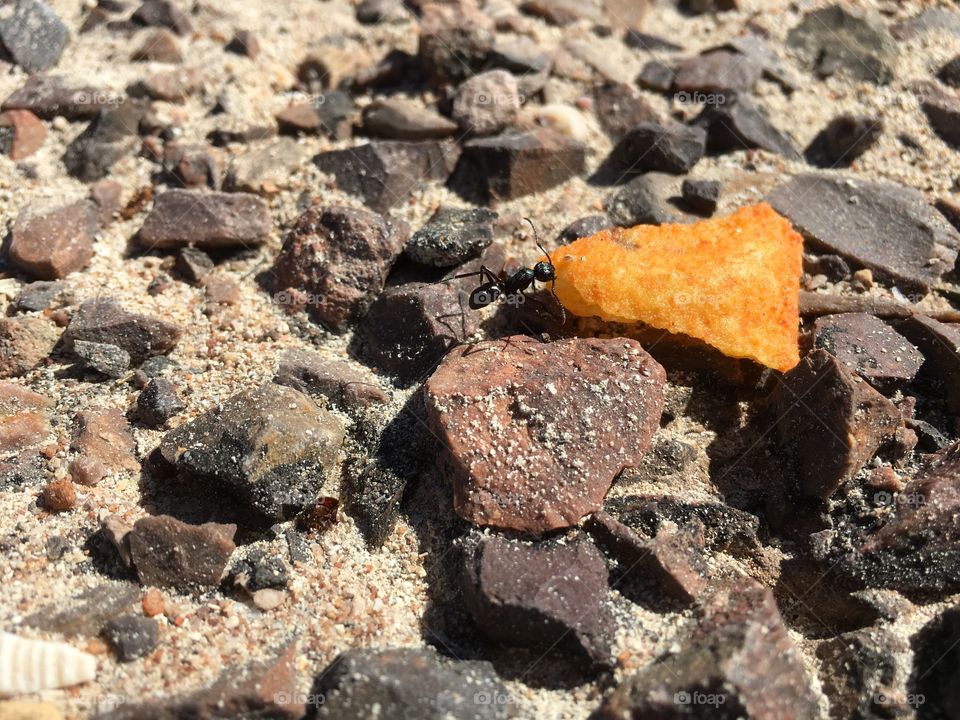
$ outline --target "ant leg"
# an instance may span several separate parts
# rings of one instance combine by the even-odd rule
[[[475,277],[479,277],[483,280],[484,279],[490,282],[498,282],[499,278],[488,268],[484,265],[481,265],[478,271],[456,275],[449,279],[459,279]]]

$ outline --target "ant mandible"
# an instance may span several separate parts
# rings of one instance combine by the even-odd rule
[[[498,276],[485,266],[481,265],[479,271],[457,275],[451,279],[479,277],[484,281],[472,291],[469,297],[469,308],[480,309],[494,303],[502,296],[508,300],[518,296],[525,298],[524,292],[536,282],[550,283],[550,291],[561,310],[563,324],[565,324],[565,310],[555,291],[556,279],[556,269],[549,254],[540,242],[536,228],[530,218],[523,218],[532,228],[537,246],[546,257],[546,261],[537,262],[533,268],[521,267],[509,276]]]

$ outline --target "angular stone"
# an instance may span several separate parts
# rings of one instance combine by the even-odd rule
[[[907,704],[907,683],[906,670],[897,661],[897,657],[909,651],[907,643],[888,630],[877,627],[850,632],[824,641],[817,647],[816,654],[823,670],[821,677],[824,693],[830,701],[830,719],[841,720],[856,717],[877,717],[880,709],[883,717],[906,718],[913,714]]]
[[[218,586],[229,558],[235,548],[233,539],[237,526],[230,524],[207,523],[200,525],[191,525],[165,515],[142,518],[135,523],[128,537],[131,558],[141,583],[146,586],[167,587],[204,586]]]
[[[376,99],[364,109],[362,115],[364,131],[373,136],[403,140],[422,140],[452,136],[457,130],[457,124],[449,119],[415,101],[399,98]]]
[[[833,118],[828,124],[814,139],[804,153],[809,162],[818,166],[830,169],[838,167],[847,167],[875,144],[882,134],[884,127],[882,119],[876,117],[858,116],[846,114]]]
[[[850,178],[804,174],[775,189],[766,199],[778,212],[787,217],[815,248],[840,255],[872,270],[876,277],[888,278],[904,289],[928,291],[937,278],[953,266],[960,243],[960,235],[925,199],[919,191],[891,183],[871,183]]]
[[[892,78],[894,65],[897,57],[897,47],[882,17],[874,11],[855,8],[839,4],[835,4],[807,12],[800,24],[791,30],[787,38],[787,44],[801,53],[818,76],[825,77],[841,71],[856,79],[877,83],[886,83]]]
[[[103,634],[120,662],[130,662],[150,654],[156,647],[159,641],[159,627],[155,619],[129,614],[111,619],[103,629]]]
[[[373,374],[347,361],[310,350],[290,349],[281,354],[274,382],[288,386],[316,398],[326,398],[341,408],[347,410],[384,404],[389,401],[389,396],[380,386]]]
[[[120,378],[126,373],[130,365],[130,354],[118,346],[107,343],[100,343],[81,340],[74,340],[73,345],[73,351],[85,367],[112,378]]]
[[[260,198],[248,193],[199,192],[186,190],[169,190],[157,196],[153,207],[140,230],[138,240],[143,247],[167,249],[192,246],[204,249],[216,249],[241,246],[246,247],[256,246],[265,242],[272,228],[269,206]]]
[[[960,701],[955,680],[957,669],[960,664],[960,607],[955,605],[945,610],[931,621],[916,635],[914,641],[913,677],[915,681],[915,693],[910,696],[913,701],[913,708],[907,709],[911,715],[917,707],[919,699],[923,697],[922,712],[916,715],[921,717],[940,718],[956,717],[960,711]],[[958,18],[958,34],[960,34],[960,18]]]
[[[687,173],[703,156],[705,149],[707,134],[702,128],[675,123],[667,125],[644,122],[629,130],[616,146],[607,159],[606,163],[622,173],[643,173],[652,171],[679,174]]]
[[[470,140],[465,145],[453,179],[453,183],[476,188],[490,200],[508,200],[550,189],[572,177],[583,173],[585,169],[585,147],[577,141],[549,129],[545,128],[517,133],[507,133],[497,136]]]
[[[403,202],[423,181],[447,179],[459,154],[455,146],[447,142],[433,140],[420,142],[398,141],[375,141],[351,148],[322,152],[313,159],[322,172],[332,175],[336,178],[338,188],[349,193],[359,195],[371,209],[380,212]]]
[[[170,28],[179,35],[188,35],[192,29],[191,23],[185,13],[175,4],[170,0],[146,0],[132,15],[131,20],[135,23],[142,26]]]
[[[292,138],[282,137],[246,152],[232,156],[225,181],[225,186],[233,191],[242,191],[270,195],[290,184],[291,178],[305,162],[309,154],[308,150]]]
[[[404,648],[351,649],[342,653],[316,677],[310,695],[324,698],[324,702],[316,708],[315,717],[319,720],[367,720],[378,715],[384,718],[407,718],[419,720],[444,720],[463,717],[473,720],[504,720],[511,716],[510,695],[488,661],[455,661],[447,659],[428,649]]]
[[[43,396],[28,390],[11,382],[0,382],[0,453],[18,452],[37,445],[46,439],[51,429],[49,413],[53,403]]]
[[[591,9],[589,5],[568,0],[525,0],[520,6],[521,11],[544,20],[549,24],[559,26],[565,26],[570,25],[580,20],[591,16]]]
[[[662,93],[666,93],[670,91],[673,86],[675,73],[668,65],[656,60],[651,60],[645,64],[637,78],[636,82],[642,88]]]
[[[44,317],[38,316],[0,318],[0,378],[17,377],[24,375],[39,365],[52,351],[60,336],[60,331]]]
[[[441,207],[420,230],[415,233],[406,244],[405,251],[408,257],[419,263],[435,267],[453,267],[481,254],[492,243],[494,226],[498,217],[496,213],[485,208],[465,209]]]
[[[92,182],[101,179],[107,175],[112,167],[123,158],[130,155],[136,143],[139,126],[146,109],[140,101],[127,100],[117,105],[100,110],[84,131],[69,144],[63,158],[64,164],[71,175],[84,182]]]
[[[69,32],[66,26],[47,4],[39,0],[15,0],[12,13],[0,21],[0,40],[15,63],[22,67],[28,73],[43,71],[56,64],[69,40]]]
[[[704,542],[702,526],[694,530],[678,527],[669,523],[664,523],[657,532],[654,539],[645,544],[645,552],[633,569],[646,574],[668,595],[684,603],[693,603],[706,587],[709,570],[702,552]]]
[[[634,128],[644,123],[659,123],[658,114],[646,100],[631,86],[619,83],[604,83],[594,87],[592,91],[594,113],[601,126],[611,139],[618,141],[626,135]]]
[[[185,409],[186,405],[180,397],[175,384],[170,380],[163,378],[153,378],[146,386],[137,398],[136,411],[137,419],[151,427],[162,427],[172,417]]]
[[[630,717],[748,717],[760,720],[783,718],[810,720],[820,717],[817,698],[806,675],[802,657],[790,639],[771,591],[749,578],[743,577],[719,585],[699,608],[700,621],[688,638],[683,639],[679,652],[658,660],[621,684],[593,715],[598,720],[611,720]]]
[[[425,385],[429,425],[446,446],[441,459],[446,477],[453,482],[455,509],[462,517],[475,523],[539,534],[576,524],[582,517],[599,508],[610,484],[622,468],[636,465],[648,448],[663,407],[664,370],[632,339],[570,339],[545,344],[526,337],[513,336],[505,347],[503,341],[490,341],[452,351]],[[608,383],[611,376],[619,378],[616,385]]]
[[[796,470],[801,493],[806,496],[827,499],[847,480],[857,473],[874,454],[884,439],[892,438],[901,421],[900,413],[892,403],[855,375],[842,363],[824,350],[815,350],[805,357],[795,368],[784,375],[782,382],[775,391],[774,405],[780,442]]]
[[[681,188],[681,195],[684,203],[694,211],[704,215],[711,215],[716,211],[720,190],[720,182],[715,180],[698,180],[684,179]]]
[[[921,98],[921,106],[933,131],[947,144],[955,149],[960,149],[960,95],[955,91],[947,91],[931,81],[918,84],[916,91]]]
[[[506,70],[521,79],[525,76],[532,76],[549,72],[552,61],[549,55],[543,51],[539,44],[528,37],[520,35],[497,38],[488,58],[488,63],[491,68],[500,68]]]
[[[908,383],[915,377],[924,360],[919,350],[891,327],[874,316],[862,313],[848,313],[822,316],[814,323],[813,348],[824,349],[835,357],[848,368],[882,392],[891,391]]]
[[[607,229],[614,226],[610,219],[605,215],[592,215],[575,220],[563,229],[558,236],[558,241],[565,244],[568,244],[580,238],[590,236],[602,230]]]
[[[917,476],[907,484],[899,494],[892,497],[887,494],[892,511],[878,529],[865,535],[859,547],[847,560],[852,572],[870,587],[887,587],[909,592],[955,593],[960,586],[960,535],[956,521],[960,506],[960,444],[954,443],[932,457]]]
[[[358,331],[364,342],[363,351],[365,359],[378,369],[398,377],[404,382],[422,380],[425,373],[429,373],[450,348],[462,342],[477,330],[478,322],[476,315],[467,309],[465,293],[446,283],[409,283],[385,290],[371,306]]]
[[[96,207],[98,222],[102,228],[110,225],[121,210],[121,195],[124,187],[118,182],[111,180],[103,180],[94,184],[90,190],[89,197]]]
[[[100,298],[85,302],[77,309],[61,338],[65,351],[72,351],[74,341],[79,340],[116,345],[129,353],[133,365],[138,365],[151,356],[167,354],[174,348],[181,334],[180,328],[163,320],[125,311],[114,298]]]
[[[58,75],[36,74],[30,76],[23,85],[8,96],[0,107],[3,111],[16,110],[28,110],[41,119],[48,120],[61,116],[69,120],[90,119],[106,106],[122,101],[123,95],[101,88],[90,86],[72,87],[67,85],[67,79]]]
[[[58,279],[84,268],[93,256],[93,241],[98,228],[96,210],[91,202],[84,200],[46,212],[22,212],[13,225],[7,258],[17,267],[31,277],[44,280]]]
[[[463,132],[472,135],[491,135],[501,131],[512,124],[523,101],[517,80],[511,73],[504,70],[496,69],[475,75],[462,83],[453,99],[452,116]]]
[[[282,292],[294,291],[306,294],[311,314],[334,329],[341,330],[349,323],[362,317],[384,285],[387,276],[409,237],[409,227],[401,221],[389,221],[375,213],[335,206],[327,208],[310,208],[297,219],[273,265],[274,286]]]
[[[172,182],[190,188],[213,187],[217,185],[219,178],[216,159],[206,145],[191,145],[169,142],[164,145],[163,154],[163,165],[167,175]]]
[[[23,285],[13,303],[17,310],[23,312],[38,312],[50,308],[59,297],[63,289],[63,283],[59,281],[36,281]]]
[[[918,315],[924,315],[926,308],[910,303],[868,295],[837,295],[812,291],[800,290],[799,309],[801,317],[806,318],[834,314],[860,312],[871,314],[882,319],[905,319]],[[930,318],[947,323],[960,323],[960,311],[951,310],[928,311]],[[919,344],[917,340],[912,339],[913,344]]]
[[[224,47],[225,51],[238,55],[254,59],[259,56],[261,49],[260,43],[258,38],[252,31],[244,30],[237,30],[230,42]]]
[[[462,584],[464,602],[481,631],[490,638],[508,645],[562,651],[598,666],[610,666],[612,616],[606,604],[608,576],[605,560],[593,544],[583,538],[570,543],[524,543],[491,535],[480,537],[473,548],[467,548]]]
[[[202,89],[204,80],[202,73],[196,69],[184,68],[179,68],[172,70],[160,71],[147,76],[142,83],[142,91],[152,99],[177,103],[182,103],[189,97]]]
[[[656,225],[684,221],[686,215],[669,201],[671,197],[676,197],[679,183],[673,176],[657,173],[646,173],[630,180],[608,197],[604,205],[607,214],[615,224],[624,227],[630,227],[640,224],[651,224]]]
[[[920,369],[920,376],[931,379],[941,387],[947,400],[948,409],[952,412],[960,412],[960,326],[939,322],[931,318],[916,314],[897,326],[898,331],[917,347],[924,356],[924,362]]]
[[[727,50],[715,50],[692,57],[680,63],[676,69],[673,84],[675,89],[681,93],[704,93],[747,92],[751,90],[761,76],[762,70],[752,57]]]
[[[167,63],[181,63],[183,58],[175,37],[171,32],[161,29],[150,33],[145,37],[142,44],[131,56],[132,61]]]
[[[753,148],[757,148],[782,155],[789,159],[800,160],[801,156],[788,136],[777,129],[748,96],[731,94],[724,97],[724,102],[710,105],[695,119],[694,123],[707,131],[707,149],[711,152],[721,153]]]
[[[74,418],[71,442],[71,450],[85,457],[99,461],[108,472],[130,471],[134,472],[140,470],[140,465],[135,456],[136,445],[130,431],[129,425],[121,410],[115,409],[82,410]]]
[[[291,388],[267,383],[232,396],[219,406],[165,434],[159,448],[160,455],[168,464],[184,474],[204,479],[216,485],[221,492],[233,495],[248,509],[273,522],[282,521],[315,502],[326,477],[335,470],[340,446],[344,437],[344,426],[332,413],[319,408],[309,397]]]
[[[481,70],[491,49],[495,36],[493,20],[468,0],[459,0],[451,3],[429,2],[420,7],[420,18],[418,54],[421,65],[429,83],[437,87],[461,82],[470,75]]]
[[[33,113],[27,110],[10,110],[0,113],[0,151],[7,155],[13,160],[21,160],[33,154],[42,146],[46,136],[46,128]]]
[[[81,592],[64,603],[59,602],[46,606],[24,618],[23,622],[25,626],[49,632],[73,636],[77,635],[91,637],[99,635],[105,624],[110,620],[128,611],[140,596],[140,591],[134,583],[105,582]]]
[[[319,129],[321,122],[320,115],[311,103],[298,103],[287,107],[275,115],[280,133],[295,134],[303,132],[313,132]]]

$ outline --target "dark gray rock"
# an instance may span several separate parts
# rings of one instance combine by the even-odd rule
[[[237,394],[191,421],[167,433],[159,446],[159,454],[168,465],[187,475],[205,479],[236,498],[245,508],[269,521],[277,522],[287,519],[316,501],[325,478],[336,469],[339,449],[344,437],[344,426],[333,414],[318,407],[309,397],[289,387],[267,383]]]
[[[610,169],[624,174],[643,173],[652,171],[679,174],[687,173],[703,156],[705,149],[707,134],[702,128],[674,123],[665,125],[649,122],[643,122],[630,129],[612,151],[604,164]]]
[[[525,76],[534,76],[547,73],[552,65],[552,58],[542,50],[541,46],[529,37],[522,35],[497,38],[488,56],[488,65],[492,68],[501,68],[517,76],[521,79]]]
[[[960,245],[960,236],[918,191],[891,183],[871,183],[850,178],[804,174],[777,188],[767,196],[767,201],[780,213],[789,219],[813,248],[837,254],[873,271],[876,279],[889,280],[904,289],[927,291],[943,273],[952,268]]]
[[[830,168],[847,167],[877,142],[883,132],[884,126],[881,118],[846,115],[836,116],[814,139],[805,151],[805,155],[808,161],[820,167]]]
[[[651,60],[646,63],[642,69],[636,80],[637,84],[642,88],[656,92],[665,93],[669,92],[673,86],[674,78],[674,70],[667,65],[657,60]]]
[[[73,351],[75,341],[79,340],[96,343],[112,344],[125,350],[130,356],[131,363],[136,366],[150,356],[166,354],[171,351],[179,339],[181,332],[179,327],[162,320],[125,311],[116,300],[108,297],[85,302],[77,309],[61,338],[65,350]]]
[[[159,641],[159,626],[155,619],[131,614],[118,617],[109,621],[104,628],[103,635],[111,647],[119,662],[130,662],[150,654],[156,647]]]
[[[447,268],[455,266],[481,254],[493,241],[494,226],[498,217],[497,213],[484,208],[465,209],[446,207],[441,207],[420,230],[415,233],[406,244],[405,253],[416,262],[435,267]]]
[[[9,95],[0,106],[3,111],[20,109],[32,111],[40,119],[51,120],[59,115],[69,120],[92,119],[101,109],[125,100],[123,93],[112,92],[108,89],[91,86],[69,86],[64,76],[41,74],[30,75],[21,87]]]
[[[945,610],[922,628],[913,641],[915,651],[912,676],[916,684],[916,692],[913,696],[916,705],[919,698],[923,698],[921,718],[956,718],[960,712],[960,695],[956,682],[957,673],[960,668],[960,607],[956,605]]]
[[[322,152],[315,157],[314,161],[321,171],[335,177],[339,189],[360,196],[371,209],[381,212],[406,201],[411,192],[426,181],[447,179],[458,158],[458,149],[451,143],[433,140],[416,142],[393,140],[372,142],[347,149]]]
[[[762,75],[762,69],[752,56],[726,50],[714,50],[691,58],[680,63],[676,69],[673,84],[680,97],[684,93],[704,93],[709,94],[750,91]]]
[[[948,409],[955,413],[960,412],[960,329],[956,325],[944,323],[921,315],[915,315],[897,325],[897,330],[921,351],[925,359],[919,373],[920,377],[927,379],[941,392],[946,401]]]
[[[875,11],[863,10],[846,5],[835,4],[808,12],[798,26],[791,30],[787,38],[787,44],[800,52],[817,75],[821,77],[827,77],[840,70],[856,79],[877,83],[886,83],[892,78],[897,52],[897,47],[882,18]]]
[[[480,536],[473,547],[466,549],[462,591],[467,607],[481,631],[490,638],[507,645],[561,650],[598,666],[610,666],[612,616],[606,602],[608,587],[608,573],[603,557],[591,542],[583,539],[569,543],[526,543],[493,536]]]
[[[681,191],[683,202],[695,212],[705,215],[711,215],[716,211],[720,190],[720,182],[713,180],[701,180],[685,179],[682,184]]]
[[[180,35],[186,35],[191,32],[192,26],[187,15],[170,0],[146,0],[132,15],[131,20],[135,23],[142,26],[169,28]]]
[[[903,40],[926,34],[932,31],[940,30],[960,37],[960,12],[942,7],[930,7],[921,11],[916,15],[906,20],[896,23],[892,28],[892,33],[895,38]]]
[[[77,339],[73,343],[73,353],[79,357],[84,367],[95,371],[111,378],[120,378],[129,370],[131,358],[130,354],[125,350],[113,344],[86,341]]]
[[[613,140],[618,141],[642,123],[659,123],[659,115],[653,108],[633,87],[619,83],[605,83],[595,86],[592,91],[593,103],[593,111],[602,128]]]
[[[150,380],[137,398],[136,411],[137,418],[145,424],[151,427],[163,427],[169,419],[184,410],[186,406],[180,397],[175,384],[170,380],[163,378],[155,378]]]
[[[602,230],[614,227],[614,224],[607,215],[592,215],[575,220],[563,229],[558,236],[558,240],[563,244],[568,244],[578,239],[596,234]]]
[[[960,149],[960,95],[955,91],[949,91],[932,82],[921,82],[914,91],[920,96],[921,107],[925,114],[932,129],[943,141],[955,149]]]
[[[144,116],[146,108],[140,101],[125,100],[119,104],[100,110],[84,131],[69,144],[63,157],[64,164],[71,175],[85,182],[91,182],[102,179],[118,161],[132,153],[136,145],[140,123]]]
[[[389,396],[380,386],[375,375],[363,368],[344,360],[310,350],[290,349],[281,354],[274,382],[294,388],[317,399],[323,398],[348,411],[373,405],[380,405],[389,401]]]
[[[646,173],[630,180],[607,198],[604,207],[611,220],[619,226],[628,227],[639,224],[661,224],[682,221],[684,214],[670,203],[669,199],[677,195],[679,181],[672,176],[656,173]]]
[[[252,593],[264,588],[281,589],[286,588],[289,582],[289,571],[282,559],[274,555],[269,555],[261,549],[254,549],[234,564],[230,570],[230,575],[234,583]]]
[[[495,38],[495,28],[493,20],[471,3],[463,2],[447,3],[429,3],[422,8],[419,30],[418,56],[425,76],[432,86],[441,87],[460,83],[471,75],[483,69]]]
[[[237,526],[230,524],[207,523],[200,525],[191,525],[165,515],[144,517],[136,522],[123,541],[129,548],[130,557],[142,584],[146,586],[169,587],[215,586],[219,584],[228,560],[235,547],[233,539]]]
[[[174,265],[174,270],[177,275],[187,282],[193,285],[199,285],[202,280],[214,267],[214,263],[208,254],[201,250],[193,247],[188,246],[181,248]]]
[[[789,159],[798,160],[802,158],[790,138],[776,128],[754,103],[751,99],[744,95],[731,94],[724,97],[722,102],[709,105],[694,121],[696,125],[705,129],[707,133],[707,149],[713,153],[722,153],[754,148],[758,148],[782,155]]]
[[[424,140],[451,136],[457,132],[457,123],[414,101],[401,98],[376,99],[364,108],[362,115],[363,127],[367,134],[378,137],[402,140]]]
[[[95,637],[100,634],[105,624],[111,619],[128,612],[140,598],[141,593],[135,583],[106,582],[79,593],[65,602],[59,602],[43,607],[24,618],[23,622],[25,626],[63,635]]]
[[[174,189],[159,194],[138,235],[138,241],[144,248],[178,249],[189,245],[203,249],[216,249],[232,247],[252,247],[264,243],[272,230],[272,221],[268,205],[262,198],[249,193],[221,193]]]
[[[316,719],[365,720],[377,715],[387,718],[409,718],[413,720],[445,720],[449,718],[470,718],[474,720],[504,720],[512,716],[512,699],[490,663],[478,661],[453,661],[443,658],[430,650],[408,648],[369,650],[352,649],[340,654],[328,667],[318,674],[311,691],[312,695],[323,697],[325,702],[316,708]]]
[[[49,308],[56,302],[63,290],[63,283],[59,281],[36,281],[22,285],[13,303],[18,310],[24,312],[38,312]]]
[[[12,15],[0,21],[0,40],[14,61],[29,73],[43,71],[56,64],[69,40],[69,32],[66,26],[47,4],[39,0],[15,0]]]

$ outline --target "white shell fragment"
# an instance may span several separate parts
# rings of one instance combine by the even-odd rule
[[[0,696],[7,696],[75,685],[92,680],[96,674],[96,657],[78,650],[64,643],[25,639],[5,632],[0,632]]]

